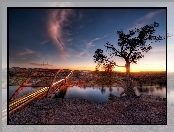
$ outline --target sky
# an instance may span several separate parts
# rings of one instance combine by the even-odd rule
[[[117,44],[118,40],[117,30],[118,32],[121,28],[126,33],[131,29],[132,29],[144,26],[148,24],[153,24],[154,22],[158,22],[159,26],[156,31],[155,35],[161,34],[166,35],[166,10],[162,9],[129,9],[131,8],[123,9],[72,9],[40,9],[32,9],[34,8],[26,9],[10,9],[9,12],[9,67],[21,67],[32,68],[37,67],[50,68],[54,68],[78,70],[94,70],[97,64],[94,63],[93,56],[96,49],[106,50],[104,46],[105,43],[108,42],[114,45],[118,50],[119,48]],[[144,58],[140,59],[137,64],[131,64],[131,71],[166,71],[166,41],[165,40],[151,44],[152,48],[148,53],[144,53]],[[116,57],[114,61],[120,66],[124,66],[125,62],[122,58]],[[119,71],[125,71],[125,68],[116,67],[114,70]]]

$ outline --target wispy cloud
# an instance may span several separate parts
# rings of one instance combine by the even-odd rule
[[[86,54],[88,50],[86,49],[84,50],[78,54],[77,53],[77,57],[81,57],[85,54]]]
[[[73,41],[73,39],[69,38],[71,39],[68,39],[65,41],[69,42]]]
[[[54,66],[49,64],[48,63],[44,64],[45,63],[41,64],[43,63],[30,63],[30,65],[37,66]]]
[[[84,27],[83,25],[80,26],[75,29],[80,29]]]
[[[82,19],[83,18],[83,14],[81,13],[79,13],[79,19]]]
[[[49,40],[44,40],[46,41],[43,41],[39,44],[43,45],[49,42]]]
[[[108,35],[105,35],[104,38],[108,37]]]
[[[145,26],[145,25],[144,21],[143,23],[137,23],[133,26],[128,29],[127,28],[127,32],[130,30],[137,28],[139,28]]]
[[[48,28],[48,33],[50,37],[54,43],[57,47],[60,52],[59,52],[62,57],[64,58],[69,56],[65,49],[66,48],[65,45],[64,34],[65,34],[63,30],[64,26],[70,25],[69,24],[69,17],[75,16],[75,12],[73,10],[69,9],[61,9],[57,10],[52,10],[49,16],[47,30]]]
[[[17,54],[20,56],[25,55],[34,54],[34,51],[31,50],[27,48],[24,48],[24,51],[23,51]]]
[[[92,40],[86,44],[86,48],[78,54],[77,53],[77,57],[81,57],[85,54],[87,53],[90,48],[90,47],[95,46],[94,43],[94,42],[102,39],[108,36],[106,35],[103,37],[99,38],[99,37]]]
[[[135,25],[134,25],[127,30],[128,31],[132,29],[139,28],[145,26],[146,23],[147,25],[147,22],[150,22],[148,21],[156,17],[161,14],[161,13],[165,11],[166,10],[158,10],[156,11],[147,13],[147,14],[140,18],[135,21]]]
[[[70,55],[68,52],[62,52],[61,55],[61,57],[65,59],[71,56]]]
[[[161,12],[164,12],[166,10],[156,10],[158,11],[150,12],[144,16],[137,20],[137,22],[144,22],[145,21],[146,22],[151,19],[161,14]]]
[[[19,57],[10,57],[9,59],[15,60],[19,60]],[[22,57],[24,58],[20,58],[20,60],[26,60],[28,58]]]
[[[88,43],[87,44],[87,48],[93,46],[95,46],[93,43],[98,40],[103,39],[101,38],[96,38],[92,40]]]

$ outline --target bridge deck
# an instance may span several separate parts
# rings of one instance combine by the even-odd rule
[[[10,100],[9,109],[9,114],[12,114],[20,110],[25,108],[32,102],[36,100],[41,99],[46,97],[50,97],[56,90],[66,83],[65,79],[66,79],[68,80],[72,75],[73,73],[72,71],[67,75],[64,77],[64,79],[59,79],[61,80],[57,81],[56,80],[57,75],[59,75],[59,73],[64,72],[59,70],[60,71],[54,72],[56,73],[53,80],[52,81],[50,86],[46,85],[46,87],[42,87],[41,89],[36,90],[21,97],[16,99],[17,98],[14,98],[15,96],[16,97],[19,92],[23,88],[23,84],[18,88],[12,97],[13,97],[13,98],[11,98],[13,100]],[[34,74],[36,74],[35,72]],[[28,80],[27,78],[26,80]],[[26,82],[25,80],[24,82]]]

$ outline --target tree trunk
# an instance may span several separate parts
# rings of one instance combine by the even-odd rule
[[[128,61],[126,61],[126,83],[127,93],[126,93],[128,97],[135,97],[136,95],[131,82],[130,77],[130,62]]]
[[[129,87],[130,83],[130,64],[127,60],[126,65],[126,83],[127,89]]]

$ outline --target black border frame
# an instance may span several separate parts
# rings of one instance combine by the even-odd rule
[[[9,124],[9,14],[10,14],[9,10],[12,9],[166,9],[166,39],[165,37],[166,43],[166,124],[142,124],[145,125],[167,125],[167,7],[7,7],[7,125],[20,125],[18,124]],[[45,124],[48,125],[143,125],[141,124]],[[23,125],[46,125],[44,124],[20,124]]]

